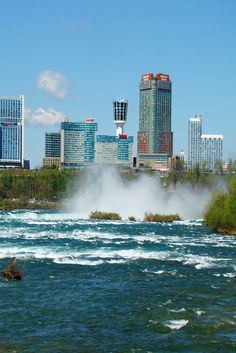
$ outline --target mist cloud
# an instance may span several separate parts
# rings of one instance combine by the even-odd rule
[[[39,75],[37,82],[37,87],[42,90],[43,90],[48,93],[55,97],[60,99],[64,99],[67,95],[68,91],[68,82],[66,78],[60,73],[47,70],[46,70]]]
[[[210,191],[206,189],[194,189],[189,185],[178,185],[174,191],[164,190],[158,178],[145,175],[142,175],[128,182],[118,174],[117,170],[109,169],[104,170],[96,170],[88,172],[84,177],[79,177],[77,185],[75,185],[76,192],[66,206],[83,218],[87,218],[91,211],[98,210],[108,212],[117,212],[126,220],[129,216],[133,216],[139,219],[143,219],[145,212],[149,212],[163,214],[174,214],[178,213],[182,219],[195,219],[202,218],[205,207],[210,198]]]

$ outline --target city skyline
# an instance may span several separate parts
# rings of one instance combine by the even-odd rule
[[[26,117],[25,132],[25,159],[30,159],[32,167],[40,166],[44,151],[44,136],[46,131],[54,131],[59,129],[61,121],[67,116],[74,121],[82,120],[87,116],[93,117],[99,124],[100,133],[113,134],[112,101],[123,96],[129,100],[129,122],[127,126],[127,134],[135,137],[138,130],[139,100],[139,77],[146,72],[165,72],[170,75],[172,83],[172,131],[174,131],[174,153],[178,153],[182,148],[187,154],[187,122],[190,116],[199,113],[203,116],[205,130],[224,135],[224,159],[236,158],[233,127],[235,114],[234,89],[236,73],[235,63],[236,59],[234,14],[236,10],[235,1],[220,2],[216,0],[200,1],[179,1],[177,5],[174,1],[137,1],[134,13],[132,1],[121,1],[113,17],[114,5],[102,0],[99,4],[94,1],[83,2],[71,1],[35,1],[33,5],[28,1],[3,0],[1,4],[4,15],[0,24],[1,31],[8,34],[2,38],[2,55],[0,96],[25,96]]]

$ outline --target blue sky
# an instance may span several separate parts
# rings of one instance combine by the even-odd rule
[[[224,155],[226,159],[231,157],[236,159],[235,132],[236,104],[236,26],[235,22],[236,0],[85,0],[0,0],[1,10],[0,30],[1,34],[0,96],[17,95],[24,94],[28,120],[25,129],[25,157],[31,160],[31,167],[40,166],[44,151],[44,135],[46,131],[58,131],[61,124],[49,125],[50,122],[57,121],[64,116],[69,117],[71,121],[81,120],[88,116],[95,118],[99,125],[99,133],[113,134],[115,130],[112,115],[112,99],[117,98],[127,98],[129,102],[128,121],[125,128],[127,133],[135,136],[138,129],[139,99],[139,79],[142,74],[151,72],[155,73],[160,72],[170,74],[173,84],[172,115],[172,127],[174,134],[174,152],[178,153],[182,148],[187,154],[187,130],[188,118],[197,113],[203,114],[203,133],[224,133]]]

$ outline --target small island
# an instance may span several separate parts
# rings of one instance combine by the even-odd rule
[[[120,215],[118,213],[110,212],[105,212],[97,211],[98,210],[91,212],[89,216],[89,219],[96,220],[120,220],[122,219]]]
[[[145,213],[144,220],[146,222],[170,222],[177,221],[181,220],[178,214],[162,215],[159,214]]]

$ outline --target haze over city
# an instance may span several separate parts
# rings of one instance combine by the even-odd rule
[[[150,72],[161,72],[170,74],[172,82],[172,129],[174,133],[174,153],[178,153],[182,148],[187,153],[187,129],[189,117],[201,113],[204,120],[204,129],[212,133],[224,135],[224,159],[236,158],[234,143],[234,128],[235,105],[234,92],[236,72],[235,32],[234,17],[236,6],[234,1],[137,1],[121,1],[117,3],[106,1],[31,1],[1,0],[1,8],[4,15],[0,24],[1,32],[8,35],[2,37],[1,46],[2,55],[0,96],[24,95],[26,111],[25,144],[25,158],[31,160],[31,167],[40,166],[44,155],[44,132],[59,130],[61,121],[67,116],[73,121],[83,120],[86,116],[93,117],[98,124],[99,134],[114,134],[114,126],[112,112],[112,102],[114,98],[128,98],[129,104],[126,132],[136,138],[138,129],[139,103],[139,81],[141,75]]]

